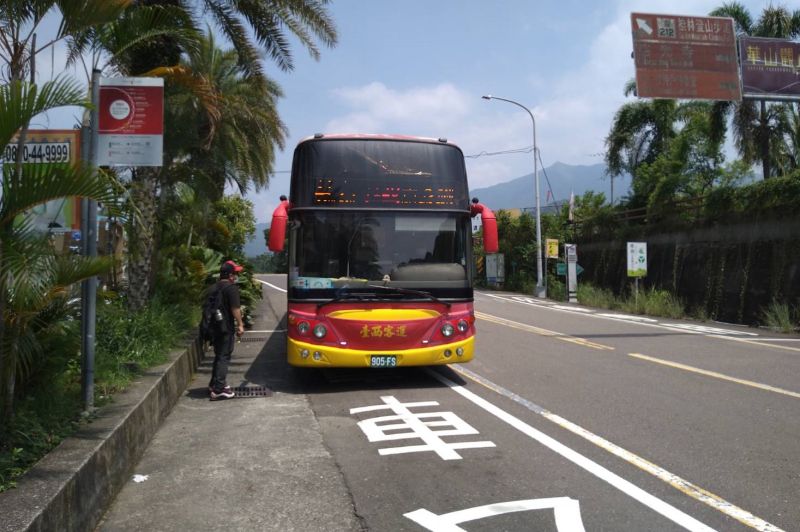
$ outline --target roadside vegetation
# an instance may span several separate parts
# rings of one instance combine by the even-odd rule
[[[559,213],[541,215],[542,237],[578,244],[578,261],[585,269],[578,282],[580,303],[631,313],[725,321],[763,326],[786,332],[796,331],[800,322],[800,287],[796,271],[800,255],[800,103],[747,100],[738,103],[636,99],[636,84],[632,81],[622,88],[629,101],[622,105],[613,118],[606,141],[605,160],[609,177],[630,175],[632,184],[630,195],[611,202],[603,194],[590,191],[576,198],[572,207],[563,203]],[[497,214],[501,253],[505,254],[505,289],[532,294],[536,283],[535,219],[528,213],[516,217],[502,210]],[[733,17],[738,32],[754,36],[793,39],[800,37],[800,11],[772,4],[753,15],[739,2],[728,2],[709,14]],[[648,276],[641,280],[638,298],[632,294],[632,279],[627,277],[625,242],[648,242]],[[556,275],[555,260],[547,259],[548,298],[565,300],[564,277]],[[732,139],[739,159],[727,162],[724,155],[725,139]],[[473,247],[479,265],[483,252],[479,243]]]
[[[100,69],[104,76],[158,76],[165,80],[164,166],[101,171],[83,163],[25,163],[20,159],[0,161],[3,190],[0,199],[0,443],[0,492],[13,487],[21,474],[92,415],[81,417],[80,281],[99,275],[101,279],[97,308],[95,405],[107,403],[144,369],[164,362],[170,350],[184,345],[198,322],[202,292],[213,282],[222,262],[233,259],[250,272],[239,280],[247,322],[250,308],[261,294],[242,249],[255,230],[254,205],[242,196],[268,185],[276,150],[283,148],[286,129],[276,110],[282,89],[266,74],[266,62],[290,72],[293,65],[289,35],[314,58],[320,58],[320,46],[334,47],[338,35],[325,1],[301,0],[259,2],[88,0],[65,2],[50,0],[5,0],[0,5],[0,147],[23,144],[35,117],[61,106],[88,106],[89,83],[64,73],[51,82],[35,78],[37,55],[50,55],[50,45],[65,42],[69,51],[67,65],[79,73]],[[112,233],[117,227],[126,240],[119,253],[94,259],[55,249],[53,235],[30,224],[30,210],[54,199],[86,197],[100,202]],[[55,13],[63,20],[55,35],[43,36],[42,19]],[[223,48],[215,35],[222,35],[234,46]]]

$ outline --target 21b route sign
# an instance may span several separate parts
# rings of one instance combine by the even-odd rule
[[[678,99],[699,99],[737,101],[741,100],[736,44],[733,19],[722,17],[704,17],[631,13],[631,21],[636,73],[637,93],[639,97]]]

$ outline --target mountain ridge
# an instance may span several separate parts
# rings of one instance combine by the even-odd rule
[[[540,191],[540,203],[542,207],[568,201],[571,193],[580,196],[590,190],[603,194],[610,200],[611,178],[606,175],[606,166],[601,163],[590,165],[573,165],[557,162],[539,171]],[[527,210],[534,208],[535,198],[533,172],[505,182],[470,190],[470,197],[478,197],[483,204],[494,210],[519,208]],[[614,201],[630,193],[630,175],[614,177]]]

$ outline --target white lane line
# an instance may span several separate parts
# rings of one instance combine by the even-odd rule
[[[764,390],[785,395],[796,398],[800,398],[800,393],[761,383],[729,376],[724,374],[658,358],[636,353],[629,353],[628,356],[662,365],[679,369],[747,386]]]
[[[552,308],[564,310],[581,313],[593,313],[594,311],[590,309],[579,307],[572,307],[564,305],[552,305],[551,309]]]
[[[664,469],[519,396],[464,368],[452,366],[453,370],[474,381],[512,400],[534,412],[662,480],[687,495],[757,530],[769,532],[783,532],[780,528],[759,518],[751,513]],[[714,530],[709,527],[612,472],[541,432],[463,387],[454,383],[437,372],[429,369],[432,376],[478,406],[613,486],[648,507],[689,530]]]
[[[286,293],[288,291],[287,290],[262,280],[256,278],[255,280],[278,291]]]
[[[726,335],[718,334],[714,334],[686,328],[679,328],[672,326],[668,323],[650,323],[630,320],[624,317],[620,318],[615,317],[611,314],[587,313],[579,313],[561,308],[556,308],[552,305],[546,305],[524,301],[519,297],[515,298],[484,293],[485,295],[508,302],[512,302],[535,307],[552,309],[557,312],[565,312],[595,318],[634,324],[668,330],[677,333],[700,335],[710,338],[714,338],[782,350],[796,352],[800,352],[800,348],[788,346],[765,343],[763,339],[759,338],[739,338],[730,335],[737,334],[738,331],[719,329],[721,331],[726,331]],[[758,333],[746,333],[748,334],[758,336]]]
[[[795,352],[800,352],[800,348],[783,345],[776,345],[767,343],[763,340],[759,338],[755,339],[736,338],[717,335],[707,335],[708,337],[713,338],[718,338],[736,341],[742,343],[749,344],[761,347],[769,347],[774,349],[790,351]]]

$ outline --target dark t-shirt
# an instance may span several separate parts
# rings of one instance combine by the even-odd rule
[[[217,282],[216,289],[222,289],[222,306],[224,315],[227,321],[229,331],[234,332],[236,331],[235,322],[232,311],[231,309],[240,308],[240,295],[238,286],[234,283],[227,279],[222,279]]]

